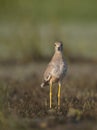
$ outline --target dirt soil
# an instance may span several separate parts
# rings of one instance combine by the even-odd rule
[[[28,63],[30,64],[21,65],[23,64],[17,65],[10,65],[0,66],[0,80],[4,85],[5,83],[6,88],[4,102],[5,100],[4,107],[4,112],[11,116],[15,118],[24,120],[25,119],[29,120],[29,129],[34,128],[38,129],[39,128],[44,128],[48,129],[50,128],[58,130],[61,128],[71,129],[75,128],[80,130],[84,128],[87,130],[89,129],[93,129],[94,123],[95,125],[95,130],[97,129],[97,126],[95,122],[97,121],[97,64],[79,63],[77,63],[69,64],[68,69],[67,75],[64,79],[63,84],[61,90],[61,107],[60,112],[57,108],[57,84],[53,85],[53,106],[51,110],[49,108],[49,86],[42,88],[40,86],[42,79],[42,75],[44,71],[47,64],[48,63]]]

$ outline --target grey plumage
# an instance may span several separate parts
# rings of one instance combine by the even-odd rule
[[[66,62],[63,57],[63,46],[62,42],[55,42],[55,52],[52,58],[45,71],[44,74],[43,79],[44,77],[43,84],[42,82],[41,87],[43,87],[47,85],[49,85],[51,79],[52,81],[52,83],[58,82],[62,82],[63,79],[65,75],[67,70],[67,66]]]

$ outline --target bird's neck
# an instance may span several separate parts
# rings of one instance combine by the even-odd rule
[[[63,59],[63,55],[62,51],[55,51],[55,55],[54,53],[53,59]]]
[[[63,52],[61,51],[55,51],[55,54],[59,55],[63,55]]]

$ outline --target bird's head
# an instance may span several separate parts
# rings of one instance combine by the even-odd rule
[[[54,43],[55,47],[55,51],[58,51],[59,52],[63,50],[63,46],[62,42],[56,42]]]

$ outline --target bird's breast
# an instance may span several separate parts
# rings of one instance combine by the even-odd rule
[[[53,68],[51,73],[52,73],[53,76],[59,79],[59,78],[64,76],[66,68],[65,67],[64,61],[63,63],[62,60],[60,64],[60,62],[57,62]]]

